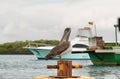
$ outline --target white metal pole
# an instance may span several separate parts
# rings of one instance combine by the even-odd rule
[[[96,37],[97,35],[96,25],[94,23],[95,35]]]

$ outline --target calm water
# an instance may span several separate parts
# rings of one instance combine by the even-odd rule
[[[47,60],[49,61],[42,60],[38,60],[33,56],[35,55],[0,55],[0,79],[32,79],[36,76],[51,76],[56,75],[56,69],[46,69],[46,65],[48,64],[49,65],[54,65],[56,64],[56,60]],[[89,61],[91,60],[75,60],[74,59],[73,64],[82,64],[83,66],[83,68],[81,69],[73,69],[73,76],[91,76],[96,78],[97,79],[120,79],[120,66],[93,66],[91,62]]]

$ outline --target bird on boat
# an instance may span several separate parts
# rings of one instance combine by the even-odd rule
[[[69,40],[69,37],[71,32],[71,28],[66,28],[64,31],[63,37],[62,38],[59,44],[52,49],[51,50],[49,54],[47,55],[46,55],[45,59],[47,60],[52,58],[55,57],[60,57],[60,61],[61,60],[61,56],[68,53],[72,50],[70,43],[71,42],[67,40]]]

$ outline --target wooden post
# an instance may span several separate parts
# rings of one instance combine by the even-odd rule
[[[57,72],[57,76],[61,76],[68,77],[72,77],[72,61],[64,61],[60,60],[59,62],[58,60],[58,67]]]
[[[72,76],[72,68],[82,68],[82,65],[72,65],[72,61],[66,60],[59,60],[57,63],[57,65],[47,65],[47,68],[50,69],[57,69],[57,76],[51,76],[51,77],[64,78],[68,78],[77,77],[79,76]]]

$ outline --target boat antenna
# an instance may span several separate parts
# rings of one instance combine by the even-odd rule
[[[116,47],[118,44],[118,40],[117,31],[117,27],[120,33],[120,18],[118,18],[118,24],[113,26],[116,28],[115,29],[115,37]]]

